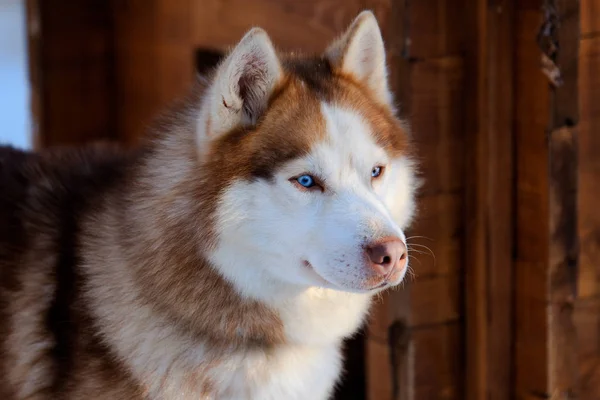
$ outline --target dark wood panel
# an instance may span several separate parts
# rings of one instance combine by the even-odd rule
[[[581,33],[584,37],[587,36],[591,36],[600,33],[600,2],[597,0],[580,0],[581,20]]]
[[[580,44],[579,73],[579,86],[580,120],[578,131],[578,225],[579,253],[578,298],[575,311],[578,336],[580,388],[580,398],[587,400],[600,398],[600,333],[598,329],[600,325],[600,211],[598,205],[600,174],[600,80],[598,73],[600,69],[600,36],[582,40]],[[582,13],[590,11],[584,9],[582,4]]]
[[[466,7],[472,7],[473,3],[465,0],[412,0],[409,5],[406,16],[410,42],[406,49],[406,55],[411,58],[418,59],[427,59],[462,54],[465,49],[465,40],[470,34],[464,28]]]
[[[367,340],[367,376],[368,398],[377,400],[440,399],[463,399],[461,382],[462,370],[462,352],[459,345],[461,332],[460,323],[455,321],[449,323],[429,325],[411,328],[400,325],[396,328],[400,331],[397,340],[383,341],[372,337]],[[389,353],[392,345],[394,355]]]
[[[559,393],[575,397],[579,392],[579,381],[577,359],[577,330],[574,319],[573,298],[577,290],[577,265],[578,261],[577,228],[577,170],[578,166],[577,145],[577,125],[579,117],[578,84],[578,57],[580,26],[579,0],[555,0],[553,9],[546,9],[546,25],[555,23],[554,29],[544,30],[546,42],[557,43],[555,51],[550,51],[545,47],[545,56],[554,61],[560,72],[560,86],[552,85],[551,119],[549,125],[549,217],[550,241],[548,259],[548,299],[550,303],[548,310],[548,357],[550,364],[548,368],[548,395]],[[557,21],[552,20],[555,15]]]
[[[414,329],[411,334],[413,343],[410,350],[411,355],[419,362],[412,365],[415,382],[413,396],[415,400],[426,400],[451,399],[455,400],[464,399],[462,392],[462,371],[461,367],[462,361],[462,348],[456,344],[460,342],[461,329],[459,323],[449,323],[438,326],[428,326]]]
[[[330,40],[339,35],[358,13],[364,8],[370,6],[372,2],[357,0],[310,0],[306,1],[284,0],[275,1],[271,0],[232,0],[225,2],[217,0],[207,0],[191,2],[192,34],[193,42],[196,47],[214,47],[221,48],[229,46],[236,41],[252,26],[260,26],[266,29],[280,48],[286,50],[301,50],[307,52],[321,52]]]
[[[118,114],[118,122],[117,129],[120,137],[127,143],[136,143],[153,119],[175,100],[186,93],[194,80],[196,51],[191,39],[193,24],[191,2],[186,0],[179,0],[175,2],[164,0],[154,0],[150,2],[142,1],[113,1],[113,14],[116,35],[115,58],[117,90],[116,99]]]
[[[514,4],[512,0],[482,1],[472,3],[466,12],[467,24],[471,39],[467,46],[467,88],[466,190],[465,207],[466,225],[465,252],[466,256],[465,299],[467,371],[465,378],[468,399],[509,399],[511,394],[513,308],[513,202],[514,184],[513,137],[513,88]]]
[[[548,391],[548,312],[547,282],[549,245],[549,167],[547,131],[551,113],[550,106],[550,89],[548,81],[540,69],[541,52],[535,39],[543,22],[542,3],[530,1],[516,4],[515,25],[515,106],[516,186],[516,229],[515,310],[514,367],[515,385],[515,397],[519,399],[546,398]]]
[[[37,147],[68,144],[79,144],[90,141],[105,139],[115,139],[115,112],[114,101],[115,85],[113,71],[113,44],[112,15],[109,3],[101,0],[89,0],[74,2],[63,0],[51,1],[28,1],[31,55],[30,59],[35,126]]]
[[[464,127],[465,104],[464,99],[464,63],[462,57],[446,57],[416,62],[411,65],[410,78],[410,111],[408,115],[418,155],[420,171],[425,178],[424,186],[419,190],[422,195],[460,191],[464,184],[463,167],[466,153]]]

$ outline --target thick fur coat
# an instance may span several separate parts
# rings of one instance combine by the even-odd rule
[[[370,12],[363,12],[323,55],[311,57],[276,53],[265,31],[251,29],[217,69],[205,87],[194,88],[189,96],[157,122],[144,144],[137,150],[123,151],[108,145],[30,153],[0,147],[0,399],[327,399],[332,393],[342,365],[340,344],[363,324],[373,295],[401,282],[408,269],[406,241],[403,231],[413,215],[415,179],[407,128],[396,116],[387,81],[384,46],[376,20]]]

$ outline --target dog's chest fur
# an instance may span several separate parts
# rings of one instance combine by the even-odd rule
[[[126,188],[126,171],[132,157],[111,151],[93,149],[38,156],[4,148],[0,152],[0,209],[4,223],[0,231],[0,271],[2,275],[0,291],[0,393],[3,399],[96,398],[119,399],[152,398],[156,399],[241,398],[274,399],[325,399],[330,395],[341,368],[341,338],[358,327],[368,306],[369,296],[312,288],[282,302],[275,310],[264,309],[261,305],[241,300],[221,278],[209,271],[202,277],[206,287],[202,298],[194,299],[206,312],[198,318],[210,324],[212,330],[189,321],[179,324],[176,317],[149,301],[149,297],[169,296],[169,289],[159,286],[157,291],[146,294],[116,244],[122,240],[115,226],[120,212],[111,196]]]

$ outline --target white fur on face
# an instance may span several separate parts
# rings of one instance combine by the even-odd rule
[[[253,296],[264,292],[265,282],[285,282],[302,286],[319,286],[352,292],[368,292],[373,290],[375,277],[366,264],[365,246],[381,238],[393,236],[406,240],[401,228],[409,221],[413,211],[413,174],[411,164],[406,158],[390,160],[384,150],[376,144],[367,123],[357,113],[324,103],[321,111],[326,122],[326,140],[313,147],[307,156],[289,162],[276,172],[274,182],[260,181],[237,181],[225,190],[218,207],[219,245],[211,258],[241,290]],[[313,175],[324,181],[325,192],[300,190],[288,180],[303,174]],[[371,171],[377,165],[386,165],[386,171],[379,181],[372,184]],[[402,280],[404,272],[396,283]]]

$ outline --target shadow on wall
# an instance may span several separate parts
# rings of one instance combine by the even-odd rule
[[[9,144],[22,148],[29,148],[31,143],[30,132],[29,90],[27,60],[26,37],[26,17],[25,2],[21,0],[0,0],[0,144]]]

